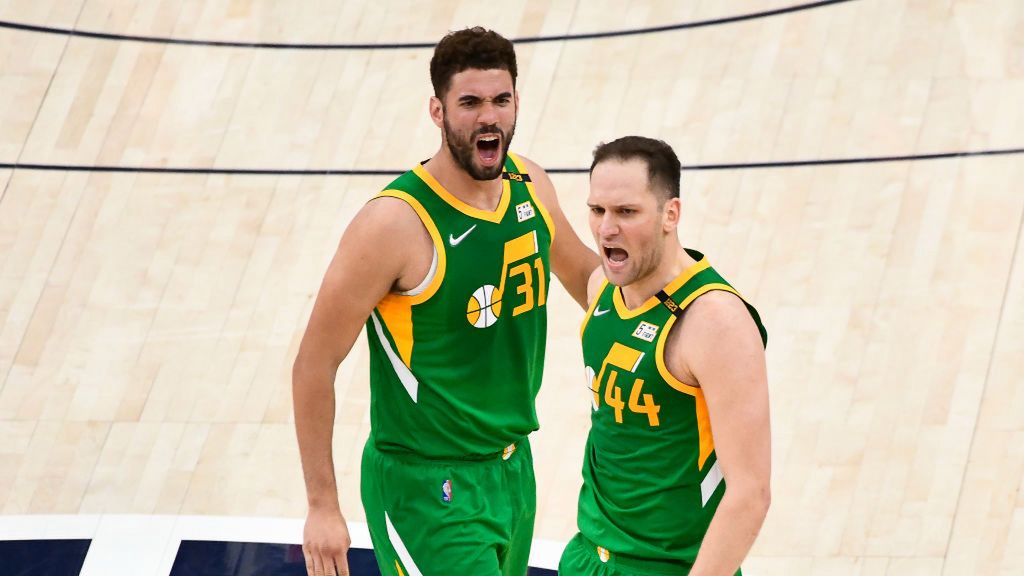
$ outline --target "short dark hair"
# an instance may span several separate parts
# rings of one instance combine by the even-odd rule
[[[516,55],[512,43],[497,33],[480,27],[474,27],[448,33],[436,45],[430,64],[430,74],[435,96],[441,99],[449,89],[452,76],[467,69],[489,70],[494,69],[503,69],[510,73],[514,87],[516,83],[517,73]]]
[[[593,152],[594,158],[590,168],[590,175],[598,163],[608,160],[618,160],[624,162],[635,159],[643,160],[647,166],[648,182],[651,188],[660,191],[660,203],[680,196],[681,164],[670,145],[661,140],[638,136],[625,136],[607,143],[600,143]]]

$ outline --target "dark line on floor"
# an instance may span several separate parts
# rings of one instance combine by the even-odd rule
[[[371,50],[424,49],[433,48],[437,42],[363,43],[290,43],[199,40],[164,37],[155,37],[84,31],[6,21],[0,21],[0,28],[39,33],[67,35],[92,39],[195,46],[262,49],[317,50]],[[511,39],[513,43],[522,44],[563,41],[588,40],[641,35],[721,25],[781,15],[853,1],[849,0],[822,0],[778,9],[705,20],[641,28],[599,32],[527,37]]]
[[[201,175],[309,176],[396,176],[408,171],[403,169],[266,169],[244,168],[150,167],[21,163],[0,163],[0,169],[21,170],[114,173],[190,174]],[[781,168],[918,161],[1024,154],[1024,148],[1010,148],[973,151],[965,151],[911,155],[758,162],[684,165],[682,171],[735,170]],[[550,174],[582,174],[590,172],[588,167],[556,168],[544,169]]]

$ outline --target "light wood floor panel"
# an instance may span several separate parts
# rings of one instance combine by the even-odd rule
[[[58,36],[48,36],[4,29],[0,31],[0,162],[11,163],[18,159],[31,128],[68,39]]]
[[[32,375],[39,363],[39,349],[50,335],[46,329],[33,333],[30,326],[52,326],[53,320],[50,309],[39,310],[39,303],[43,300],[54,273],[58,255],[78,205],[81,178],[61,173],[36,173],[18,172],[11,177],[0,207],[0,239],[0,265],[2,269],[3,287],[0,291],[0,315],[4,320],[0,340],[0,375],[4,380],[0,385],[0,414],[5,418],[31,417],[18,414],[23,399],[34,389],[31,385]],[[79,181],[78,186],[64,186],[69,179]],[[55,298],[49,298],[50,302],[59,303],[61,296],[57,293]]]
[[[794,3],[783,0],[704,0],[682,3],[662,0],[632,3],[624,9],[621,3],[606,0],[577,3],[539,0],[515,0],[503,3],[500,10],[474,2],[431,2],[406,0],[382,2],[335,2],[320,0],[286,6],[272,0],[234,2],[230,0],[141,2],[137,0],[88,0],[79,19],[79,29],[133,35],[173,35],[183,38],[209,40],[310,43],[434,42],[443,31],[473,25],[480,25],[495,29],[511,37],[593,32],[626,27],[654,26],[669,23],[710,19],[787,7]],[[8,11],[33,24],[44,21],[46,11],[39,9],[28,11],[28,0],[7,0],[13,5]],[[552,29],[543,22],[555,11],[573,14],[573,23]]]
[[[943,564],[942,558],[916,558],[912,559],[880,557],[861,558],[857,557],[830,557],[826,558],[800,557],[777,557],[771,558],[754,556],[744,566],[744,573],[750,573],[762,576],[901,576],[905,575],[924,576],[932,576],[941,572]]]
[[[958,574],[972,571],[988,574],[1016,574],[1024,568],[1024,434],[1024,394],[1021,390],[1020,378],[1024,371],[1024,240],[1018,236],[1013,274],[1009,279],[1000,324],[999,336],[992,354],[984,395],[976,420],[971,452],[959,501],[945,574]],[[1024,178],[1024,171],[1018,162],[1014,168],[1004,171],[1001,178],[993,182],[1013,188]],[[1017,216],[1024,222],[1024,212],[1018,212]]]
[[[87,0],[0,0],[0,19],[19,23],[66,28],[73,27],[80,12]]]
[[[979,80],[935,77],[936,59],[914,66],[892,56],[890,43],[832,37],[838,11],[856,10],[864,22],[912,20],[929,39],[956,31],[958,37],[977,39],[996,17],[1022,18],[1014,9],[992,10],[988,17],[937,19],[928,4],[907,6],[898,18],[884,16],[888,3],[863,2],[765,20],[651,36],[524,47],[521,56],[524,71],[543,61],[542,71],[524,74],[523,130],[527,151],[550,165],[569,166],[585,162],[593,143],[629,130],[661,135],[677,145],[688,163],[734,161],[733,149],[745,150],[749,160],[941,151],[1013,145],[1024,121],[1014,102],[1024,94],[1021,83],[994,82],[978,71]],[[74,39],[25,153],[32,161],[293,167],[406,166],[432,150],[393,146],[396,138],[425,142],[434,129],[422,111],[429,90],[424,74],[430,51],[328,52],[270,51],[153,45]],[[960,54],[965,67],[977,50],[1005,54],[1007,75],[1021,77],[1013,67],[1014,40],[995,33],[982,47],[967,42],[942,47],[941,54]],[[851,74],[848,61],[874,52],[880,60],[905,63],[891,68],[865,66],[864,75]],[[801,61],[809,55],[844,63],[836,72],[821,71],[822,63]],[[580,14],[555,13],[544,20],[563,27],[566,15],[580,21]],[[788,45],[806,46],[809,35],[829,45],[794,51]],[[608,16],[574,26],[595,28],[612,24]],[[782,35],[774,52],[756,39]]]
[[[21,458],[20,467],[16,468],[16,481],[7,494],[1,511],[5,514],[23,514],[43,510],[53,513],[76,513],[93,472],[110,427],[110,423],[96,422],[76,422],[42,421],[35,424],[30,441]]]
[[[768,328],[774,452],[773,506],[746,570],[761,575],[1018,574],[1024,567],[1024,396],[1018,386],[1024,371],[1024,258],[1020,156],[836,166],[684,172],[681,239],[701,251],[759,309]],[[290,366],[324,271],[350,218],[391,178],[0,172],[0,438],[0,513],[130,513],[301,516],[306,507],[291,415]],[[548,167],[586,166],[595,143],[633,132],[662,137],[674,145],[684,164],[847,157],[1019,147],[1024,129],[1024,5],[1014,0],[860,1],[778,17],[639,37],[519,45],[521,108],[515,149]],[[273,168],[405,168],[435,152],[438,133],[426,115],[429,50],[305,51],[151,45],[0,30],[0,161]],[[106,32],[245,41],[333,42],[435,41],[444,30],[482,22],[512,36],[600,31],[710,18],[792,5],[785,1],[673,2],[512,2],[499,11],[476,2],[309,2],[287,8],[273,1],[0,1],[0,18]],[[538,482],[537,538],[566,541],[572,534],[589,411],[577,334],[582,313],[558,284],[551,289],[549,347],[538,407],[542,428],[532,439]],[[363,336],[339,370],[335,457],[343,510],[360,521],[359,462],[369,425],[368,356]],[[560,202],[574,228],[587,241],[587,175],[555,175]]]

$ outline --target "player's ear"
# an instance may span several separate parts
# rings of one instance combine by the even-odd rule
[[[429,102],[429,114],[434,124],[439,128],[443,128],[444,116],[444,108],[441,99],[435,96],[431,96]]]
[[[681,202],[679,198],[671,198],[664,201],[662,212],[663,218],[663,226],[665,231],[668,232],[677,228],[681,215]]]

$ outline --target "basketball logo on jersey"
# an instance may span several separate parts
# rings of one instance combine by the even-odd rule
[[[533,206],[528,200],[516,206],[517,222],[523,222],[532,218],[536,215]]]
[[[632,334],[635,337],[649,342],[653,342],[658,332],[659,326],[651,324],[642,320],[640,323]]]
[[[521,278],[520,283],[509,288],[512,310],[510,315],[514,317],[546,304],[546,276],[543,259],[540,255],[537,233],[534,229],[524,234],[505,242],[503,249],[503,260],[499,287],[487,284],[474,291],[468,301],[466,315],[470,324],[477,328],[486,328],[495,324],[501,316],[502,298],[506,291],[506,281],[511,278]]]
[[[602,563],[607,563],[610,558],[610,553],[607,549],[597,545],[596,549],[599,557]]]
[[[585,366],[585,374],[587,386],[592,392],[592,407],[594,411],[599,410],[600,404],[600,387],[596,379],[596,372],[591,366]]]
[[[450,479],[446,479],[442,485],[442,501],[446,503],[450,503],[452,499],[452,484]]]
[[[491,326],[497,322],[501,309],[501,290],[490,284],[481,287],[474,291],[467,304],[467,321],[476,328],[485,328]]]

